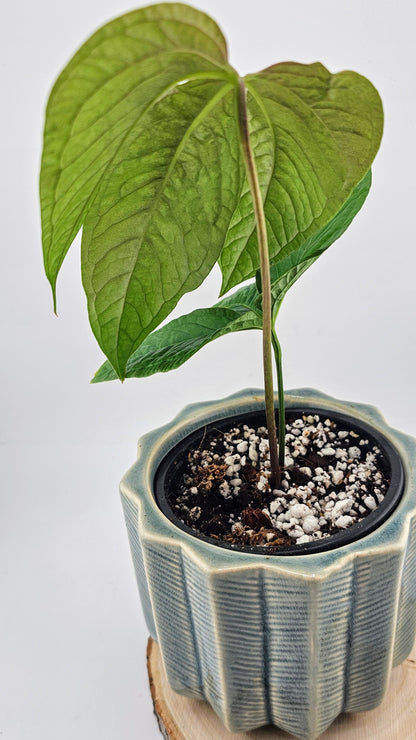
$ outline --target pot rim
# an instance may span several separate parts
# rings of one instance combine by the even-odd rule
[[[120,485],[122,493],[138,505],[138,519],[140,536],[147,540],[165,541],[183,548],[191,558],[200,560],[201,566],[216,571],[264,566],[274,570],[295,571],[307,578],[319,579],[320,574],[327,576],[328,569],[342,567],[350,560],[369,550],[391,552],[403,546],[403,538],[407,539],[411,519],[416,513],[416,471],[413,462],[416,458],[416,439],[389,427],[384,418],[375,407],[359,403],[352,403],[333,398],[314,389],[302,388],[285,392],[286,407],[299,406],[306,408],[318,407],[325,412],[336,412],[354,417],[358,421],[369,425],[387,439],[400,456],[403,465],[405,480],[403,495],[398,505],[386,521],[367,535],[350,543],[322,552],[310,552],[292,557],[247,552],[225,548],[204,540],[180,529],[166,517],[157,505],[153,492],[153,480],[160,463],[170,449],[179,441],[204,424],[246,411],[257,411],[264,407],[264,393],[258,389],[245,389],[224,399],[189,405],[170,423],[145,435],[139,440],[137,460],[123,478]]]
[[[333,411],[329,415],[339,426],[352,428],[360,432],[363,437],[369,437],[380,449],[383,457],[389,468],[390,482],[382,502],[374,510],[352,526],[325,538],[313,540],[300,544],[293,543],[289,546],[282,546],[278,549],[269,551],[263,546],[243,546],[221,540],[214,540],[207,535],[192,529],[177,516],[168,501],[168,490],[175,461],[183,455],[191,445],[197,444],[200,437],[218,424],[224,428],[241,424],[247,416],[265,414],[264,408],[261,412],[246,412],[241,416],[229,416],[202,426],[176,443],[162,460],[155,473],[152,488],[157,504],[165,516],[178,528],[214,546],[239,551],[261,555],[268,553],[272,557],[293,557],[325,551],[344,546],[368,534],[380,526],[393,512],[402,497],[404,486],[404,471],[399,453],[386,436],[369,424],[352,416]],[[290,404],[286,409],[287,413],[305,411],[305,404]],[[309,413],[324,415],[320,407],[308,408]],[[251,419],[247,422],[251,425],[259,423]]]

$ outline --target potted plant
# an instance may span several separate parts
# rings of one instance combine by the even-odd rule
[[[283,297],[299,276],[341,235],[362,206],[371,185],[370,167],[381,140],[383,115],[379,95],[369,81],[354,72],[331,74],[320,64],[281,63],[241,79],[228,62],[223,34],[208,16],[188,6],[174,3],[149,6],[123,16],[102,27],[81,47],[56,81],[47,107],[41,177],[44,266],[55,297],[56,278],[69,247],[82,225],[81,265],[91,327],[107,359],[93,381],[139,377],[176,368],[211,340],[233,331],[260,329],[263,333],[264,391],[243,391],[227,400],[188,407],[172,424],[143,438],[138,460],[122,481],[121,491],[136,572],[150,634],[159,642],[170,683],[177,691],[208,700],[230,730],[243,732],[270,722],[303,738],[316,738],[340,712],[372,708],[381,701],[391,666],[408,656],[416,631],[413,521],[415,512],[414,440],[390,429],[374,408],[335,400],[310,389],[283,393],[281,354],[275,323]],[[217,261],[222,271],[221,299],[212,308],[196,310],[158,328],[184,294],[199,287]],[[273,392],[273,353],[279,393]],[[253,282],[229,293],[248,278]]]

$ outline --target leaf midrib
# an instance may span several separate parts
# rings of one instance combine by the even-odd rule
[[[245,79],[246,86],[255,99],[272,134],[274,162],[266,193],[263,199],[264,204],[268,197],[275,170],[276,158],[276,145],[274,131],[270,118],[261,98],[251,83],[251,79],[256,77],[256,75],[248,75]],[[291,87],[290,90],[296,97],[302,106],[313,113],[315,117],[325,129],[335,145],[340,157],[341,161],[344,162],[342,155],[342,149],[325,122],[318,114],[314,108],[306,103]],[[322,98],[322,101],[326,100],[331,84],[336,75],[330,75],[330,80],[325,94]],[[277,87],[283,90],[288,90],[280,83],[275,83]],[[344,190],[347,180],[344,173],[343,186]],[[255,230],[254,225],[248,238],[250,239]],[[230,277],[231,278],[235,272],[236,267],[234,267]],[[273,259],[273,263],[278,256],[279,252]],[[286,248],[289,245],[285,245],[282,249]],[[305,233],[299,230],[299,234]]]
[[[271,139],[273,147],[273,167],[270,172],[270,176],[265,195],[263,199],[263,204],[264,204],[268,196],[271,185],[276,159],[276,149],[273,129],[271,127],[269,118],[261,103],[261,101],[256,94],[254,95],[247,82],[247,76],[244,80],[248,90],[253,94],[262,113],[266,120],[266,124],[268,125],[272,135]],[[225,294],[230,289],[228,279],[227,284],[222,283],[220,294],[220,296]],[[254,220],[252,227],[247,238],[246,244],[247,243],[257,228]],[[240,197],[245,182],[247,182],[246,178],[244,178],[240,190]],[[235,268],[234,266],[230,277],[234,274]],[[228,237],[229,229],[228,227],[226,238]]]

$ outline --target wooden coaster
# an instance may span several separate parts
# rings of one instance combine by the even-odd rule
[[[266,727],[246,733],[232,733],[226,730],[208,703],[181,696],[172,691],[167,682],[158,645],[149,637],[147,652],[147,663],[150,687],[154,708],[164,740],[235,740],[293,740],[293,736],[274,727]],[[373,711],[340,715],[327,731],[320,736],[322,740],[416,740],[416,645],[408,659],[393,670],[387,695],[381,705]]]

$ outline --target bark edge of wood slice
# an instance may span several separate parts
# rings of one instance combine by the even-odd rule
[[[147,648],[147,665],[150,688],[154,710],[162,736],[167,740],[257,740],[293,740],[293,736],[275,727],[265,727],[245,733],[232,733],[225,728],[208,703],[176,694],[170,687],[167,681],[158,644],[149,637]],[[340,715],[328,729],[320,736],[320,740],[407,740],[415,740],[416,734],[416,644],[409,657],[399,666],[393,669],[387,693],[381,705],[372,711]]]

